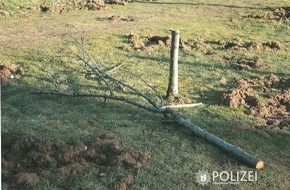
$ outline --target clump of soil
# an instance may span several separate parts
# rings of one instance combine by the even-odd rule
[[[107,20],[112,21],[116,21],[121,22],[119,21],[131,22],[138,21],[139,19],[138,17],[128,16],[129,17],[124,17],[116,15],[114,15],[109,17],[108,16]]]
[[[242,40],[242,39],[238,37],[234,39],[226,42],[224,44],[222,47],[223,49],[236,50],[240,50],[245,51],[248,49],[244,46],[246,45],[244,40]]]
[[[4,10],[0,9],[0,17],[2,17],[9,18],[11,15],[9,12]]]
[[[123,49],[128,50],[135,49],[133,50],[151,52],[157,50],[164,47],[169,47],[171,42],[171,40],[170,36],[166,36],[150,35],[149,36],[144,38],[140,38],[137,34],[132,33],[127,36],[129,45],[126,44]]]
[[[193,42],[189,42],[181,40],[180,41],[180,48],[183,49],[195,49],[201,51],[205,53],[207,53],[211,50],[213,49],[210,45],[205,42],[204,39],[198,38],[200,39],[197,39]]]
[[[256,41],[246,41],[238,37],[236,38],[228,41],[220,40],[218,42],[214,42],[220,46],[220,49],[229,50],[237,50],[241,51],[254,50],[282,50],[283,48],[282,44],[280,42],[276,41],[270,41],[263,43]]]
[[[224,57],[225,61],[226,59],[230,65],[235,67],[239,69],[251,70],[255,68],[265,68],[266,66],[263,62],[261,58],[257,56],[256,56],[252,58],[237,58],[234,56],[230,58],[226,57]]]
[[[226,40],[212,41],[206,41],[200,38],[193,41],[187,41],[180,39],[179,48],[186,50],[194,49],[200,51],[207,54],[211,52],[211,50],[236,50],[240,51],[257,50],[282,50],[283,46],[280,42],[276,41],[270,41],[262,43],[258,41],[247,41],[238,37],[231,40],[225,41]],[[145,51],[150,52],[165,47],[170,47],[171,43],[171,36],[166,36],[150,35],[147,37],[141,38],[136,34],[132,33],[127,36],[127,44],[124,45],[123,49],[129,51],[133,49],[139,51]],[[108,18],[109,20],[116,21],[132,21],[132,19],[124,18],[117,16],[113,16]]]
[[[191,104],[192,102],[192,100],[187,98],[175,97],[171,96],[167,99],[169,104]]]
[[[56,13],[61,14],[59,13],[67,12],[71,10],[102,10],[106,9],[108,3],[109,4],[126,5],[127,3],[127,1],[114,0],[71,0],[70,2],[64,3],[60,3],[62,2],[47,4],[43,4],[40,6],[40,10],[43,12],[49,12]]]
[[[20,79],[24,74],[23,70],[20,65],[16,64],[11,64],[11,65],[7,67],[3,65],[0,65],[0,79],[3,81],[5,81],[9,79]]]
[[[279,50],[283,49],[282,44],[280,42],[276,41],[270,41],[266,43],[265,42],[264,47],[267,49]]]
[[[101,10],[106,8],[106,5],[104,1],[100,0],[83,0],[79,2],[77,1],[73,1],[65,3],[61,3],[61,2],[49,4],[44,4],[40,6],[40,10],[43,12],[49,12],[61,14],[61,13],[70,11],[71,10]]]
[[[111,133],[106,133],[88,144],[84,144],[80,142],[69,145],[48,140],[43,140],[34,136],[20,137],[16,135],[2,134],[2,176],[3,182],[8,184],[11,189],[21,189],[22,185],[34,186],[38,184],[41,179],[46,178],[53,174],[57,174],[60,178],[64,178],[75,173],[81,172],[85,170],[91,170],[98,174],[105,173],[108,167],[116,167],[133,168],[139,171],[148,159],[148,156],[136,150],[129,148],[123,146],[119,138],[115,135]],[[133,183],[133,177],[127,177],[118,184],[121,190]],[[120,185],[121,183],[126,185]]]
[[[16,184],[23,185],[35,186],[36,185],[39,183],[39,178],[36,173],[20,173],[16,175],[15,174],[15,178]]]
[[[150,52],[166,47],[170,47],[171,43],[171,37],[170,35],[166,36],[150,35],[149,36],[144,38],[140,38],[137,34],[132,34],[127,35],[129,44],[130,45],[126,44],[123,49],[128,51],[133,49],[139,51],[143,51]],[[183,41],[185,40],[180,39],[179,48],[185,50],[194,49],[207,53],[211,50],[214,49],[209,45],[202,39],[197,39],[193,42]]]
[[[272,11],[267,13],[268,14],[260,15],[250,15],[246,16],[249,18],[260,19],[272,20],[276,20],[280,22],[284,21],[289,22],[290,16],[290,7],[281,7],[279,8],[278,8]]]
[[[262,77],[254,79],[247,79],[237,78],[234,82],[235,86],[233,90],[229,92],[223,93],[222,98],[222,102],[232,108],[237,108],[245,105],[248,109],[246,113],[253,116],[262,118],[265,120],[264,125],[270,125],[285,129],[290,131],[290,78],[281,78],[271,73],[268,77]]]
[[[126,190],[132,183],[133,185],[133,176],[131,175],[129,175],[121,179],[119,183],[116,185],[114,189],[117,190]]]

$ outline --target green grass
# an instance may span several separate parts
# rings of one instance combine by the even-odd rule
[[[13,80],[2,83],[1,121],[2,125],[2,133],[18,133],[22,135],[38,135],[45,139],[60,140],[68,143],[79,140],[86,141],[108,131],[116,133],[125,145],[147,153],[152,157],[135,176],[132,189],[289,189],[290,167],[289,132],[279,130],[259,129],[253,128],[259,119],[244,114],[244,109],[230,109],[220,104],[221,92],[229,90],[231,85],[220,85],[219,81],[223,76],[229,81],[236,77],[247,77],[252,78],[273,73],[281,77],[290,76],[289,35],[289,22],[280,23],[276,21],[250,19],[243,17],[250,14],[264,14],[275,8],[290,5],[287,0],[272,1],[268,0],[248,1],[201,0],[195,1],[186,0],[182,1],[161,0],[156,2],[137,2],[124,6],[114,6],[102,11],[73,11],[59,15],[50,13],[44,14],[28,12],[29,18],[20,18],[25,8],[15,8],[29,6],[33,1],[3,1],[0,8],[14,12],[11,18],[0,17],[1,27],[0,64],[10,65],[15,62],[23,66],[25,76],[20,80]],[[82,64],[77,62],[73,52],[76,45],[66,33],[70,33],[78,40],[86,30],[86,47],[97,62],[102,62],[102,67],[110,68],[119,63],[124,63],[123,67],[116,72],[117,76],[131,84],[135,84],[142,90],[147,89],[138,79],[127,76],[127,70],[138,74],[151,84],[156,85],[161,93],[166,94],[169,54],[169,49],[162,49],[151,53],[123,50],[122,48],[126,42],[125,36],[132,32],[144,37],[150,34],[163,36],[169,34],[171,28],[181,29],[181,38],[190,42],[200,37],[208,41],[227,40],[239,37],[245,40],[265,42],[272,40],[280,41],[285,49],[278,51],[229,51],[215,50],[209,55],[197,50],[181,50],[179,58],[180,68],[180,95],[192,99],[197,102],[203,102],[204,106],[179,111],[195,124],[265,161],[265,169],[258,171],[259,177],[257,183],[242,183],[238,185],[215,185],[201,186],[196,182],[195,173],[201,170],[216,171],[229,170],[253,170],[242,163],[225,154],[220,150],[182,128],[176,125],[161,124],[162,117],[119,102],[109,101],[105,104],[95,99],[80,99],[33,95],[32,92],[39,90],[53,90],[55,86],[48,74],[59,80],[58,86],[61,91],[73,92],[75,89],[67,87],[66,82],[74,84],[80,89],[94,89],[95,82],[83,78],[84,69]],[[54,175],[49,179],[45,179],[33,189],[113,189],[113,181],[129,171],[118,170],[109,174],[103,178],[96,176],[89,171],[81,174],[76,174],[65,180],[57,179]],[[222,56],[250,56],[260,56],[268,67],[264,69],[256,69],[249,71],[235,69],[223,61]],[[110,22],[103,19],[113,15],[137,16],[141,19],[137,22]],[[237,19],[237,23],[233,24],[230,19]]]

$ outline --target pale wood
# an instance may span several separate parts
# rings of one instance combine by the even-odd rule
[[[172,30],[171,46],[170,59],[170,64],[169,79],[167,93],[167,98],[171,96],[176,97],[177,97],[179,92],[178,91],[178,54],[179,50],[180,32],[177,30]]]
[[[105,72],[108,73],[112,73],[113,72],[122,66],[123,66],[123,63],[121,63],[111,69]]]
[[[191,123],[189,119],[186,118],[179,115],[179,113],[170,108],[165,109],[173,116],[174,116],[174,120],[180,125],[186,128],[190,131],[195,135],[202,138],[231,155],[241,161],[252,167],[252,168],[261,169],[264,167],[264,162],[256,158],[248,153],[233,145],[208,132]]]
[[[162,106],[162,109],[171,108],[186,108],[200,106],[203,104],[201,103],[196,103],[192,104],[184,104],[170,105]]]

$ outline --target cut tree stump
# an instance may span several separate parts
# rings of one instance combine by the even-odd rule
[[[170,62],[169,80],[168,84],[167,95],[166,95],[168,99],[170,96],[177,97],[178,97],[178,58],[179,46],[180,36],[180,32],[177,30],[171,30],[172,32],[171,43]]]

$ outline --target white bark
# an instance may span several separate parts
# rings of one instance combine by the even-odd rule
[[[174,96],[172,97],[177,97],[179,92],[178,91],[178,57],[180,33],[178,30],[172,30],[171,46],[170,59],[170,67],[169,80],[167,92],[167,97]]]

